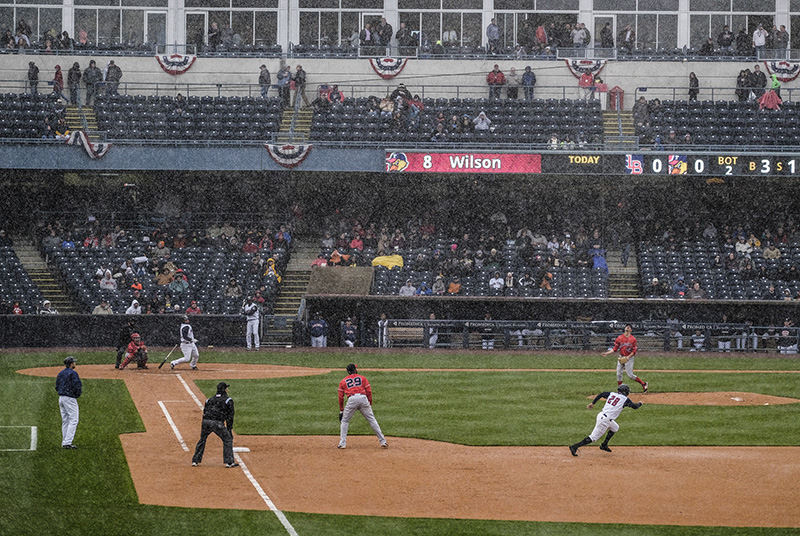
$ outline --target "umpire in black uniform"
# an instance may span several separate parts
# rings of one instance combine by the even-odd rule
[[[136,331],[135,327],[135,323],[133,319],[128,319],[125,325],[121,329],[119,333],[118,338],[115,369],[119,369],[122,359],[126,352],[127,347],[131,340],[132,333]]]
[[[234,416],[234,401],[227,393],[228,383],[220,382],[217,386],[217,391],[216,395],[206,400],[203,415],[201,434],[192,459],[192,466],[197,466],[201,463],[208,434],[215,433],[223,441],[223,460],[227,468],[240,466],[235,461],[233,455],[233,440],[232,431]]]

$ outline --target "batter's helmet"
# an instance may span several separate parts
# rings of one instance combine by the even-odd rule
[[[630,395],[630,387],[626,384],[623,383],[618,386],[618,393],[620,393],[626,396]]]
[[[347,365],[346,369],[349,374],[354,374],[357,372],[357,368],[355,364],[352,363]]]
[[[69,356],[64,359],[64,363],[67,367],[71,364],[76,362],[77,360],[73,356]]]
[[[189,316],[187,315],[183,315],[181,318],[184,323],[188,323],[189,321]]]

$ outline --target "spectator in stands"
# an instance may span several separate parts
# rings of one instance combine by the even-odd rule
[[[85,104],[88,106],[94,104],[96,94],[98,90],[98,86],[102,81],[102,73],[99,68],[97,68],[95,60],[90,60],[88,68],[83,72],[83,79],[86,86],[86,100]]]
[[[691,288],[686,291],[686,298],[691,299],[706,299],[707,295],[706,291],[701,288],[699,281],[695,280],[693,283]]]
[[[141,306],[138,300],[134,299],[131,304],[126,310],[125,315],[141,315],[143,311]]]
[[[401,22],[398,30],[395,35],[395,37],[400,47],[410,47],[415,46],[415,41],[413,35],[404,22]]]
[[[500,30],[496,23],[493,17],[486,29],[486,33],[488,44],[489,53],[494,54],[499,53],[500,39]]]
[[[278,93],[284,108],[288,107],[290,102],[290,87],[291,77],[290,66],[288,64],[278,71],[277,76],[277,83]]]
[[[466,114],[462,116],[459,124],[459,128],[458,132],[462,134],[469,134],[474,132],[475,126],[472,119],[469,115]]]
[[[61,248],[64,249],[75,249],[76,246],[74,241],[70,235],[67,235],[61,243]]]
[[[673,297],[678,298],[684,298],[689,288],[685,283],[683,277],[680,277],[673,286],[672,290],[673,294]]]
[[[536,77],[530,66],[526,66],[524,72],[522,76],[521,81],[524,91],[525,96],[525,100],[529,101],[533,100],[534,96],[534,87],[536,83]]]
[[[501,88],[506,82],[505,75],[500,69],[498,64],[495,64],[492,71],[488,74],[486,79],[489,86],[489,99],[499,99],[501,94]]]
[[[660,297],[667,295],[668,291],[666,287],[658,278],[654,277],[651,282],[645,290],[645,295],[649,296]]]
[[[442,142],[447,141],[447,133],[444,124],[440,123],[436,125],[435,129],[432,134],[430,141],[435,142]]]
[[[689,102],[697,102],[697,97],[699,93],[699,80],[694,72],[690,72],[689,77]]]
[[[514,272],[507,272],[504,283],[504,287],[503,292],[506,296],[512,295],[517,285],[517,281],[513,273]]]
[[[394,32],[392,26],[387,21],[385,17],[381,17],[381,22],[377,25],[375,33],[377,34],[378,44],[385,47],[389,47],[391,42],[392,37]]]
[[[63,90],[64,84],[62,71],[60,65],[56,65],[55,68],[54,77],[52,82],[53,88],[53,92],[57,97],[66,101],[66,99],[63,94]]]
[[[42,306],[38,314],[45,315],[58,315],[58,311],[54,308],[49,300],[45,300],[42,302]]]
[[[100,280],[99,285],[100,289],[105,290],[113,290],[111,291],[117,290],[118,287],[117,282],[112,276],[111,270],[106,270],[102,279]]]
[[[70,37],[68,31],[63,31],[60,36],[59,41],[59,48],[63,50],[73,50],[74,41]]]
[[[753,250],[753,246],[745,240],[744,235],[739,235],[737,241],[735,245],[735,252],[739,255],[749,258]]]
[[[456,295],[460,294],[462,289],[462,285],[459,277],[455,276],[448,285],[447,292],[450,295]]]
[[[107,300],[103,299],[98,305],[93,308],[92,313],[94,315],[108,315],[113,314],[113,311]]]
[[[771,89],[780,100],[781,97],[780,92],[781,84],[778,78],[776,73],[771,73]],[[778,108],[779,110],[780,101],[778,101]]]
[[[414,286],[412,280],[408,279],[404,285],[400,289],[397,295],[406,297],[415,295],[417,289]]]
[[[292,77],[295,87],[295,96],[292,105],[295,106],[297,102],[298,94],[302,99],[305,106],[309,108],[310,104],[306,95],[305,91],[307,75],[300,64],[296,66],[296,71]]]
[[[518,90],[521,84],[521,78],[514,67],[511,67],[509,74],[506,78],[507,88],[506,87],[507,98],[510,100],[516,100],[518,97]]]
[[[748,76],[749,70],[740,70],[739,75],[737,76],[735,93],[739,102],[746,102],[748,99],[750,91],[749,86],[749,78]]]
[[[777,292],[775,286],[772,284],[770,284],[766,293],[762,296],[761,300],[777,301],[782,299],[781,295]]]
[[[725,53],[733,53],[733,45],[735,37],[731,31],[728,25],[725,25],[719,35],[718,34],[717,43],[721,51]]]
[[[428,287],[426,282],[422,281],[419,286],[416,290],[415,295],[420,296],[428,296],[432,295],[432,289]]]
[[[12,247],[13,245],[13,240],[8,236],[6,231],[2,229],[0,229],[0,247]]]
[[[774,32],[773,39],[773,48],[777,50],[779,59],[786,59],[786,51],[789,45],[790,41],[790,36],[786,29],[785,25],[781,25],[778,31]]]
[[[645,98],[642,96],[633,104],[632,111],[634,122],[637,128],[648,126],[650,121],[649,116],[648,104]]]
[[[261,89],[261,96],[266,99],[268,97],[268,93],[271,86],[271,77],[270,73],[265,64],[260,65],[260,71],[258,81],[258,83]]]
[[[10,314],[16,315],[20,315],[24,314],[22,309],[18,301],[14,301],[10,311]]]
[[[619,32],[617,40],[620,51],[626,52],[630,53],[635,47],[636,37],[635,31],[629,23],[621,32]]]
[[[476,131],[489,131],[491,126],[492,122],[486,115],[484,111],[482,111],[473,119],[474,129]]]
[[[698,56],[710,57],[714,55],[715,50],[713,41],[711,37],[708,37],[698,52]]]
[[[39,69],[33,61],[28,62],[28,70],[27,75],[29,90],[31,95],[38,95]]]
[[[2,45],[5,49],[12,50],[16,49],[16,40],[10,29],[6,29],[3,39]]]
[[[736,46],[736,51],[737,55],[743,56],[747,56],[751,55],[751,45],[752,39],[748,34],[746,28],[741,28],[737,35],[735,40]]]
[[[767,81],[766,75],[760,69],[759,64],[755,64],[754,68],[749,77],[748,84],[755,99],[760,98],[764,93],[766,87]]]
[[[188,315],[197,315],[202,314],[202,310],[199,306],[196,300],[190,300],[190,306],[184,311]]]
[[[777,248],[775,244],[770,241],[767,246],[763,252],[763,258],[769,260],[776,260],[781,258],[781,251]]]
[[[230,279],[224,291],[224,296],[227,298],[237,298],[242,296],[242,289],[235,278],[230,278]]]
[[[184,297],[188,290],[189,285],[187,281],[182,277],[176,275],[169,284],[168,288],[172,295],[176,300],[180,300]]]
[[[114,60],[110,60],[107,67],[105,76],[106,86],[106,91],[108,95],[118,95],[118,89],[123,73],[120,67],[115,64]]]
[[[768,32],[764,29],[763,24],[759,24],[757,28],[753,33],[752,44],[756,51],[757,59],[761,60],[763,56],[766,49],[766,41],[768,36]]]
[[[212,51],[216,51],[222,41],[222,33],[217,22],[211,22],[208,32],[208,48]]]
[[[500,272],[496,271],[491,279],[489,280],[488,285],[489,289],[493,291],[498,294],[503,291],[504,285],[504,280],[501,276]]]
[[[587,36],[585,28],[582,25],[582,23],[576,23],[575,27],[571,30],[570,36],[573,48],[579,49],[584,47]]]
[[[360,44],[363,47],[370,47],[376,45],[377,36],[374,35],[371,24],[367,22],[364,27],[359,34]]]

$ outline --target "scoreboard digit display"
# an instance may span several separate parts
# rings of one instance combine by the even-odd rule
[[[684,154],[632,155],[625,155],[624,173],[638,175],[685,175],[708,176],[741,176],[800,175],[800,156],[789,155],[785,156],[697,155]]]

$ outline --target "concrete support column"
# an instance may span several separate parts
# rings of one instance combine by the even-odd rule
[[[689,0],[679,0],[677,33],[678,39],[677,46],[679,47],[690,46],[689,4]]]
[[[290,43],[298,44],[299,40],[299,0],[279,0],[278,9],[278,41],[283,48],[283,52],[288,52]]]
[[[64,30],[68,31],[70,36],[74,37],[74,0],[63,0],[62,9],[62,31]]]
[[[185,0],[168,0],[168,7],[166,23],[166,42],[169,44],[175,44],[182,45],[186,44],[185,13]],[[174,52],[180,52],[189,53],[182,47]],[[169,48],[166,51],[170,52],[173,50]]]

